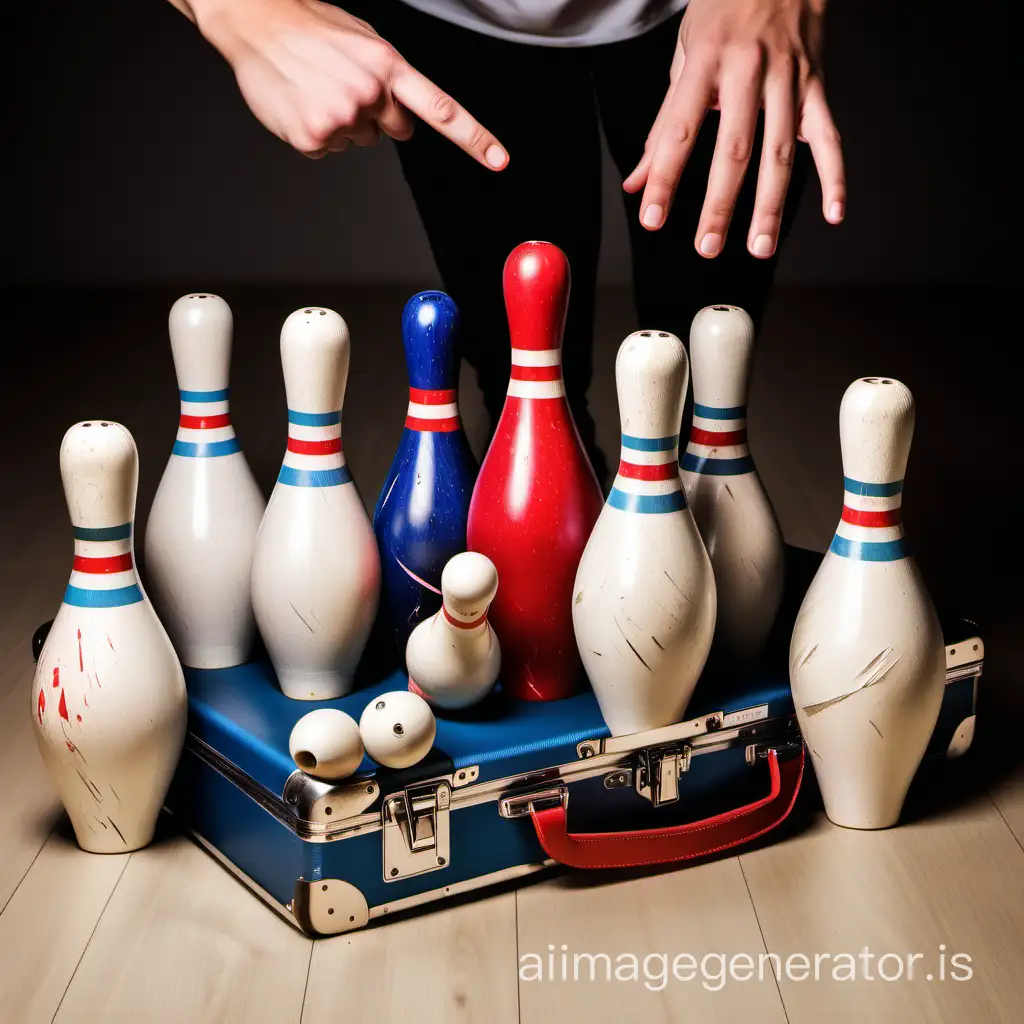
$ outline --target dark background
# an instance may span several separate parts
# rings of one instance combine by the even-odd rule
[[[54,0],[5,12],[7,164],[12,180],[7,252],[13,264],[6,276],[11,283],[115,285],[165,282],[397,281],[423,288],[436,283],[436,272],[390,145],[312,163],[277,141],[248,113],[227,65],[187,20],[163,0],[109,0],[102,4]],[[1017,127],[1000,123],[1000,78],[1008,78],[1009,29],[992,1],[953,6],[922,0],[880,4],[853,0],[833,0],[828,16],[826,66],[830,101],[845,144],[850,192],[848,222],[838,231],[823,224],[813,188],[780,264],[782,285],[986,283],[997,275],[1010,226],[993,175],[997,155],[1008,161]],[[608,166],[602,278],[613,285],[628,283],[628,252],[617,178]]]

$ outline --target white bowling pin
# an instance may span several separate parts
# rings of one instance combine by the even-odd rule
[[[341,415],[349,363],[349,332],[343,319],[334,311],[308,306],[289,315],[281,331],[281,351],[288,407],[288,442],[283,464],[258,532],[252,562],[252,598],[256,619],[283,692],[294,699],[322,700],[343,696],[353,688],[353,675],[368,638],[377,607],[380,583],[380,561],[372,527],[344,459],[341,440]]]
[[[694,401],[693,425],[680,468],[687,499],[710,556],[716,580],[718,605],[716,629],[711,658],[719,666],[743,671],[759,659],[781,603],[784,579],[784,544],[777,518],[752,460],[747,440],[746,408],[755,339],[753,323],[745,311],[737,307],[720,305],[702,309],[692,321],[690,336]]]
[[[798,613],[790,649],[790,676],[799,723],[808,746],[829,819],[842,826],[868,829],[889,827],[897,822],[907,791],[932,734],[944,693],[944,644],[937,615],[914,562],[905,551],[900,514],[903,481],[914,427],[914,406],[910,390],[894,379],[872,377],[855,381],[846,391],[840,408],[840,434],[845,482],[844,509],[836,533]]]
[[[363,741],[355,719],[337,708],[319,708],[303,716],[293,728],[289,738],[289,752],[300,770],[317,778],[334,780],[348,777],[355,772],[362,760],[364,751]]]
[[[408,691],[394,691],[382,694],[370,702],[361,715],[359,729],[367,754],[381,765],[395,769],[406,768],[419,762],[430,752],[436,733],[436,721],[428,704],[416,694]]]
[[[442,708],[462,708],[479,701],[490,691],[497,679],[501,663],[500,644],[487,619],[488,608],[498,589],[498,574],[490,559],[477,552],[462,552],[448,561],[441,575],[442,608],[430,618],[419,624],[410,636],[406,649],[406,661],[412,688],[430,702]]]
[[[232,313],[226,301],[207,292],[180,297],[169,312],[169,330],[181,404],[177,438],[153,502],[145,533],[145,571],[152,597],[183,664],[210,670],[244,663],[251,653],[254,625],[250,596],[250,565],[255,538],[266,503],[234,434],[228,406],[232,327]]]
[[[716,596],[712,567],[684,495],[678,469],[678,432],[688,375],[686,351],[677,336],[661,332],[642,331],[628,336],[620,347],[615,366],[622,431],[621,461],[615,481],[583,554],[576,577],[572,613],[579,650],[604,718],[614,736],[644,731],[680,722],[709,652],[716,620]]]
[[[60,449],[61,474],[74,533],[74,567],[59,610],[42,649],[34,676],[31,708],[39,749],[71,820],[79,845],[89,852],[114,853],[138,849],[149,843],[184,741],[187,712],[184,676],[170,641],[147,598],[134,568],[132,531],[138,476],[138,456],[133,438],[121,424],[94,419],[69,428]]]

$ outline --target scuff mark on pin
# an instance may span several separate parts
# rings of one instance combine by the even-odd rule
[[[884,739],[884,735],[873,721],[874,720],[868,720],[880,737]]]
[[[121,839],[123,843],[127,846],[127,842],[124,837],[117,825],[108,817],[107,819],[115,830]]]
[[[828,700],[803,706],[803,709],[810,717],[836,705],[867,688],[878,684],[901,661],[902,655],[893,656],[896,650],[890,646],[882,650],[857,673],[856,680],[864,676],[864,681],[851,690],[836,697]]]
[[[651,638],[652,641],[660,650],[665,651],[664,646],[659,642],[657,638],[652,635]]]
[[[799,662],[799,666],[802,667],[807,664],[818,648],[818,644],[814,644]]]
[[[313,628],[299,612],[293,603],[289,602],[290,606],[295,614],[311,633],[315,632]]]

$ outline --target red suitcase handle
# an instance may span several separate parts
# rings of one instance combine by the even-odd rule
[[[537,810],[531,805],[530,812],[538,839],[548,856],[565,866],[590,869],[628,867],[666,863],[709,855],[752,840],[780,824],[790,813],[800,788],[805,765],[805,751],[801,742],[798,756],[780,762],[776,749],[769,749],[767,757],[770,771],[771,789],[767,796],[751,804],[700,821],[678,826],[629,832],[570,834],[567,830],[566,808],[564,804]]]

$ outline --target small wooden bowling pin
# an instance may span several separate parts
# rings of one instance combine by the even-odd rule
[[[409,639],[406,652],[406,662],[410,677],[410,688],[440,708],[463,708],[480,700],[491,690],[499,674],[501,663],[501,649],[495,633],[487,620],[488,608],[498,590],[498,576],[493,564],[486,556],[473,552],[463,552],[451,559],[442,571],[443,608],[415,629]]]
[[[711,563],[686,502],[678,470],[678,433],[689,370],[684,345],[675,335],[642,330],[624,340],[616,360],[616,378],[622,430],[622,451],[617,476],[581,559],[575,582],[572,616],[581,656],[606,722],[613,735],[626,735],[680,722],[709,652],[716,621],[716,590]]]
[[[906,794],[931,737],[943,698],[945,651],[938,618],[916,566],[905,550],[900,513],[903,482],[914,426],[914,403],[909,389],[891,378],[870,377],[853,382],[843,397],[839,414],[845,493],[841,522],[797,616],[790,649],[790,678],[801,730],[810,752],[828,816],[835,824],[862,829],[885,828],[897,822]]]
[[[265,501],[236,439],[228,407],[228,381],[232,335],[232,314],[226,301],[207,292],[182,296],[170,310],[169,330],[181,404],[177,438],[154,499],[145,533],[145,570],[154,601],[183,664],[209,670],[242,664],[250,656],[254,627],[250,596],[250,563]]]
[[[458,315],[454,302],[442,292],[430,291],[414,295],[404,307],[402,329],[410,387],[408,411],[402,438],[381,491],[374,516],[374,528],[382,558],[382,603],[390,619],[399,652],[404,654],[411,631],[441,608],[440,577],[448,560],[465,549],[468,508],[477,467],[462,427],[457,401],[458,366],[456,342]]]
[[[758,475],[747,443],[746,406],[755,343],[753,322],[745,311],[734,306],[712,306],[699,311],[692,324],[690,335],[694,399],[693,425],[680,468],[688,502],[711,559],[717,586],[718,611],[711,660],[724,668],[747,670],[759,659],[781,603],[784,579],[784,543],[776,515]]]
[[[341,415],[349,363],[349,332],[343,319],[334,311],[308,306],[289,315],[281,331],[281,351],[288,407],[288,441],[284,461],[256,539],[252,565],[252,598],[256,619],[283,692],[294,699],[320,700],[348,694],[376,612],[380,581],[380,562],[372,528],[344,458],[341,439]]]
[[[39,656],[34,678],[31,710],[40,752],[70,817],[80,847],[94,853],[118,853],[141,848],[149,843],[185,737],[187,708],[183,673],[170,641],[141,587],[133,562],[133,524],[138,476],[138,458],[134,440],[123,425],[94,419],[69,428],[60,449],[61,475],[74,532],[75,562],[62,603]]]
[[[518,699],[551,700],[569,696],[578,684],[581,665],[573,633],[571,610],[573,582],[580,557],[602,507],[602,494],[567,404],[561,368],[561,346],[570,286],[569,264],[559,248],[544,242],[526,242],[512,251],[504,267],[504,290],[512,344],[511,374],[506,401],[473,492],[468,519],[468,547],[490,557],[502,582],[489,614],[502,646],[502,689]]]

